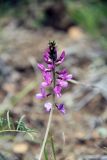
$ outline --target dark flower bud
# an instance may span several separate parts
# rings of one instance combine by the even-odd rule
[[[51,41],[53,42],[49,42],[49,54],[50,58],[54,63],[57,59],[57,54],[56,45],[55,41]]]

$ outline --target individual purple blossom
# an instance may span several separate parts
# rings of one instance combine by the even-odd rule
[[[64,88],[68,87],[68,82],[60,79],[57,79],[57,85],[62,86],[60,87]]]
[[[44,60],[47,64],[51,64],[52,62],[52,61],[49,56],[49,48],[45,51],[44,56]]]
[[[48,68],[49,69],[45,68],[46,67],[42,64],[38,64],[38,68],[43,72],[48,72],[52,71]]]
[[[60,71],[56,71],[57,66],[61,65],[64,62],[65,58],[65,51],[62,51],[62,52],[58,59],[57,52],[57,50],[55,42],[53,41],[54,42],[49,42],[49,46],[45,52],[43,56],[44,62],[46,63],[47,67],[46,67],[42,64],[38,64],[38,68],[39,68],[42,74],[43,78],[44,81],[41,84],[41,88],[40,90],[41,92],[37,94],[36,95],[37,98],[40,99],[44,98],[50,95],[50,92],[49,94],[46,94],[45,88],[47,87],[51,87],[52,91],[51,95],[52,94],[54,96],[56,95],[57,98],[61,97],[63,88],[67,88],[68,86],[68,81],[72,79],[72,75],[68,73],[66,69],[64,69]],[[44,106],[47,112],[49,112],[52,108],[52,104],[50,102],[46,102]],[[64,114],[65,112],[64,104],[58,104],[60,105],[56,105],[57,109],[62,113]]]
[[[62,113],[65,114],[65,111],[64,104],[58,104],[60,105],[56,105],[57,109]]]
[[[49,72],[45,72],[41,73],[43,74],[43,79],[46,81],[42,82],[42,86],[45,87],[50,86],[52,82],[52,74]]]
[[[45,98],[47,95],[45,90],[42,86],[40,89],[41,92],[36,94],[36,98],[41,99]]]
[[[65,57],[65,51],[63,51],[58,59],[57,58],[56,65],[60,64],[64,61]]]
[[[55,94],[58,98],[62,96],[61,95],[62,87],[60,85],[56,85],[58,86],[55,86],[54,91]]]
[[[58,78],[63,80],[68,81],[72,79],[72,74],[68,74],[67,70],[65,69],[61,70],[63,71],[57,72],[58,76]]]
[[[55,104],[55,105],[59,111],[63,114],[65,114],[65,111],[64,104],[60,103],[62,104]],[[52,103],[50,102],[46,102],[44,105],[45,108],[47,112],[51,112],[50,111],[52,108]]]
[[[47,101],[44,105],[45,108],[47,112],[51,112],[50,111],[52,108],[52,103],[48,102]]]
[[[55,68],[55,64],[51,64],[53,63],[49,64],[48,65],[48,69],[49,67],[50,71],[54,69]]]

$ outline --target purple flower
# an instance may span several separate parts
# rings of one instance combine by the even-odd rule
[[[61,95],[62,87],[58,85],[54,88],[54,92],[58,98],[62,96]]]
[[[51,86],[52,80],[52,74],[49,72],[42,72],[43,76],[43,78],[45,81],[46,82],[42,82],[42,86],[45,87],[49,86],[50,84]]]
[[[63,51],[58,59],[57,58],[56,65],[58,65],[60,64],[64,61],[65,57],[65,51]]]
[[[39,100],[40,99],[50,96],[52,94],[52,95],[56,95],[57,98],[61,97],[61,95],[62,89],[68,87],[68,81],[72,79],[72,75],[68,73],[66,69],[64,69],[60,71],[56,71],[56,67],[61,64],[65,59],[65,51],[63,51],[59,57],[58,59],[57,56],[57,50],[56,45],[54,41],[50,42],[49,41],[49,46],[45,52],[43,56],[44,62],[46,63],[46,67],[42,64],[38,64],[38,68],[39,68],[42,74],[43,78],[43,82],[41,84],[40,93],[36,94],[36,96]],[[49,112],[52,108],[52,104],[50,102],[46,102],[44,106],[47,112]],[[62,113],[64,114],[65,112],[64,104],[58,104],[60,105],[56,105],[57,109]],[[52,91],[53,92],[48,94],[47,94],[45,89],[47,88],[45,87],[50,87]]]
[[[48,64],[48,68],[51,70],[53,70],[55,67],[55,65],[53,64]]]
[[[60,105],[56,105],[57,109],[62,113],[65,114],[65,111],[64,104],[58,104]]]
[[[43,64],[38,64],[38,68],[42,71],[45,71],[46,70]]]
[[[36,98],[41,99],[45,98],[47,95],[45,90],[42,86],[40,89],[41,92],[36,94]]]
[[[60,75],[65,75],[69,73],[67,71],[64,67],[64,69],[58,72],[56,73]]]
[[[38,64],[38,68],[43,72],[48,72],[52,71],[48,68],[49,69],[45,68],[46,67],[42,64]]]
[[[70,73],[69,75],[66,69],[61,70],[63,71],[58,72],[59,76],[58,74],[58,78],[63,80],[68,81],[72,79],[72,75]]]
[[[45,51],[44,56],[44,61],[48,64],[52,64],[52,60],[50,59],[49,52],[49,48]]]
[[[57,79],[57,85],[62,87],[63,88],[69,87],[68,86],[68,82],[60,79]]]
[[[44,105],[45,108],[47,112],[51,112],[50,111],[52,108],[52,103],[48,102],[47,101]]]

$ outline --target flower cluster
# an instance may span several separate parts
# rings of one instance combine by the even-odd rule
[[[67,87],[68,85],[68,81],[72,79],[72,75],[68,73],[66,69],[59,71],[56,70],[58,65],[62,64],[65,58],[65,52],[63,51],[58,59],[57,54],[57,50],[55,42],[53,41],[54,42],[49,42],[49,46],[47,50],[45,52],[43,58],[46,64],[47,64],[47,68],[42,64],[38,64],[38,68],[39,68],[42,74],[43,78],[43,82],[41,83],[40,92],[41,93],[36,94],[36,98],[41,99],[45,98],[51,95],[58,97],[58,98],[62,96],[61,95],[62,89]],[[57,108],[61,113],[65,113],[65,111],[64,104],[56,104],[55,102],[55,105]],[[49,112],[52,108],[52,103],[48,102],[44,104],[45,110]],[[46,87],[50,87],[52,88],[52,92],[51,93],[47,93],[46,91]]]

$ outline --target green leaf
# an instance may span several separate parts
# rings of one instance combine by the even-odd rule
[[[16,131],[17,130],[19,130],[19,128],[20,128],[22,124],[22,120],[24,119],[25,115],[24,115],[19,119],[18,123]]]
[[[55,160],[56,160],[56,156],[54,143],[52,135],[51,134],[51,139],[50,140],[52,151],[54,159]]]
[[[48,153],[46,149],[46,145],[44,149],[44,154],[45,160],[48,160]]]
[[[8,128],[11,129],[11,124],[9,114],[9,110],[7,113],[7,118]]]

